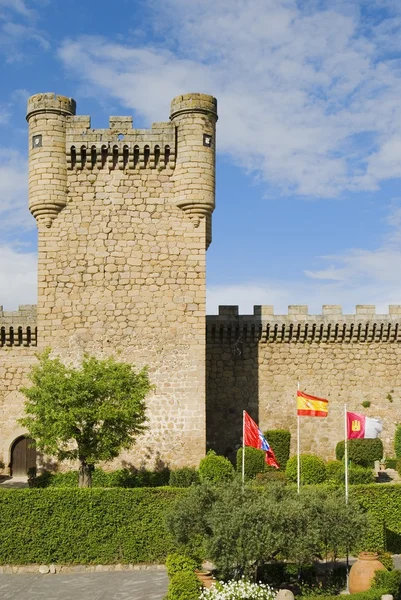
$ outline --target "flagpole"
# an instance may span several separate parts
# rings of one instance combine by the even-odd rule
[[[348,506],[348,433],[347,410],[347,406],[348,405],[344,404],[344,429],[345,443],[344,450],[345,472],[345,502]],[[349,594],[349,553],[348,542],[346,548],[346,590]]]
[[[244,484],[245,472],[245,409],[243,412],[243,438],[242,457],[242,484]]]
[[[348,405],[344,404],[344,429],[345,443],[344,450],[345,472],[345,500],[346,506],[348,503],[348,438],[347,415],[347,406]]]
[[[298,495],[300,492],[300,419],[297,410],[297,489]],[[297,387],[298,392],[300,388],[300,384],[298,381],[297,386]]]

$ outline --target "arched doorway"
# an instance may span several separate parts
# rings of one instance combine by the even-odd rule
[[[11,449],[11,459],[10,463],[11,469],[11,477],[26,476],[30,468],[36,467],[36,448],[35,441],[31,438],[24,436],[19,436],[14,442]]]

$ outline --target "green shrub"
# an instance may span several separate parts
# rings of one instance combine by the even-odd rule
[[[272,483],[280,482],[285,484],[287,481],[287,477],[284,471],[278,470],[269,470],[265,472],[257,474],[255,480],[255,485],[266,485]]]
[[[347,595],[347,600],[381,600],[381,596],[387,593],[385,589],[373,588],[368,591]],[[318,595],[319,600],[339,600],[339,595]],[[316,600],[317,596],[316,595],[302,595],[302,600]]]
[[[392,469],[396,470],[397,468],[397,458],[395,458],[389,457],[385,459],[385,468],[388,469]]]
[[[168,488],[115,489],[20,489],[0,490],[0,564],[59,563],[94,564],[133,563],[164,563],[167,554],[177,550],[177,546],[165,528],[165,515],[174,501],[186,491]]]
[[[383,456],[383,444],[381,439],[377,438],[373,439],[352,439],[348,440],[348,458],[352,463],[368,467],[373,467],[376,460],[381,460]],[[345,451],[345,445],[344,441],[339,441],[336,447],[336,456],[337,460],[343,460]]]
[[[167,573],[170,578],[174,575],[179,572],[194,572],[200,565],[193,559],[185,555],[178,553],[173,553],[168,555],[166,561],[166,565]]]
[[[265,452],[259,449],[251,447],[245,447],[245,479],[254,479],[257,474],[265,471],[266,464],[265,459]],[[243,448],[239,448],[237,452],[236,459],[236,468],[237,472],[242,473],[242,460]]]
[[[373,588],[378,588],[385,589],[387,594],[392,594],[394,598],[398,598],[400,594],[401,578],[401,570],[393,570],[391,571],[376,571],[373,581]]]
[[[394,445],[395,455],[397,459],[401,458],[401,424],[398,424],[396,428],[394,439]]]
[[[291,434],[289,430],[283,429],[274,429],[270,430],[266,430],[263,434],[271,447],[274,453],[281,470],[285,472],[286,465],[290,455]]]
[[[324,460],[317,456],[310,454],[300,454],[301,484],[314,484],[323,483],[326,479],[326,466]],[[289,480],[293,482],[297,482],[297,456],[293,456],[288,460],[286,468],[286,475]]]
[[[193,467],[184,467],[170,472],[169,485],[173,487],[189,487],[193,484],[199,483],[199,476],[197,470]]]
[[[228,481],[232,479],[234,475],[234,470],[233,466],[229,460],[223,456],[217,455],[213,450],[209,450],[206,456],[201,460],[198,471],[201,484],[202,483],[218,483],[224,481]]]
[[[375,478],[371,468],[359,465],[351,464],[348,470],[348,481],[350,485],[361,484],[368,484],[375,483]],[[327,482],[339,485],[345,484],[345,470],[344,463],[340,461],[328,461],[326,464],[326,468]]]
[[[124,488],[143,487],[155,487],[164,486],[168,484],[170,473],[168,469],[164,469],[159,471],[137,470],[123,469],[107,472],[97,467],[93,472],[92,477],[92,486],[95,488],[126,487]],[[44,487],[70,488],[78,487],[78,471],[70,471],[58,473],[51,473],[46,471],[36,477],[36,487],[46,488]]]
[[[177,573],[171,578],[168,589],[166,600],[195,600],[199,597],[202,587],[200,582],[195,573],[184,571]]]
[[[344,477],[345,479],[344,470],[344,465],[342,461],[336,460],[331,460],[326,463],[326,479],[328,483],[339,484],[344,483]]]
[[[388,571],[392,571],[394,568],[393,560],[392,555],[390,552],[379,552],[378,555],[378,560],[385,566]]]

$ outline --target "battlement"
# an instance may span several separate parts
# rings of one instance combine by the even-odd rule
[[[91,129],[90,116],[72,116],[67,121],[66,143],[67,165],[68,170],[95,169],[119,169],[123,170],[138,169],[167,169],[171,171],[175,167],[176,131],[174,125],[168,122],[153,123],[151,130],[133,129],[133,117],[113,116],[109,119],[110,129]]]
[[[50,113],[62,115],[75,115],[76,109],[76,103],[74,99],[64,96],[51,93],[42,93],[29,97],[27,105],[27,117],[26,115],[27,122],[32,117],[38,114],[45,113]]]
[[[37,333],[36,320],[37,316],[36,305],[20,305],[18,311],[4,311],[2,306],[0,306],[0,347],[21,346],[37,346]]]
[[[355,314],[342,315],[342,306],[336,305],[323,305],[321,315],[308,315],[308,305],[289,305],[287,315],[275,315],[273,305],[255,305],[253,315],[239,315],[239,306],[219,306],[219,315],[207,315],[207,336],[209,341],[240,338],[268,343],[299,342],[332,342],[336,343],[359,342],[401,342],[401,305],[389,305],[389,314],[376,314],[376,307],[372,305],[357,305]]]

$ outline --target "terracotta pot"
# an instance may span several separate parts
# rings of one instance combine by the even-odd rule
[[[371,552],[361,552],[358,557],[358,559],[351,567],[349,575],[349,590],[351,594],[366,591],[370,589],[375,572],[379,570],[386,570],[383,564],[378,559],[377,553]]]
[[[214,579],[210,571],[200,571],[196,570],[195,572],[198,578],[201,582],[204,587],[207,588],[211,588],[214,583]]]

